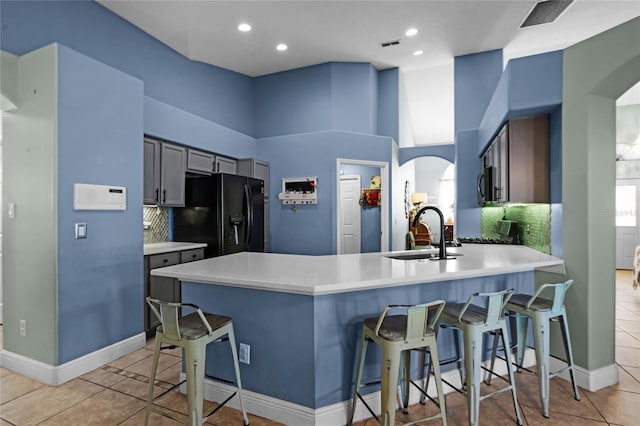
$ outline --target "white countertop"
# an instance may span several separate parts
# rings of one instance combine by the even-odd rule
[[[383,256],[390,253],[374,253],[318,256],[244,252],[151,270],[151,274],[179,279],[185,281],[308,295],[319,295],[405,285],[536,270],[564,273],[564,261],[525,246],[481,244],[468,244],[463,247],[446,249],[450,253],[460,253],[464,255],[451,260],[437,261],[427,260],[396,260]],[[392,253],[414,253],[418,251]],[[437,252],[436,248],[426,251]]]
[[[177,242],[164,242],[162,243],[156,243],[144,244],[144,255],[151,255],[177,251],[189,250],[194,249],[207,247],[206,243]]]

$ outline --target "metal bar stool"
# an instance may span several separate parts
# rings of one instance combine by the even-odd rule
[[[396,397],[400,366],[402,361],[401,395],[404,414],[408,413],[409,393],[410,383],[426,396],[426,391],[411,381],[410,374],[410,354],[413,349],[427,347],[432,351],[433,368],[438,396],[437,402],[427,395],[440,409],[439,413],[431,417],[415,421],[407,424],[413,424],[441,417],[443,425],[447,425],[445,401],[440,373],[434,327],[444,308],[444,301],[438,301],[417,305],[390,305],[385,307],[379,317],[368,318],[364,320],[353,398],[348,424],[352,425],[358,397],[363,402],[371,414],[384,426],[393,426],[395,421]],[[382,348],[381,381],[361,384],[364,363],[369,342],[375,343]],[[367,404],[359,393],[358,389],[381,382],[381,414],[380,419]],[[396,315],[386,315],[389,311],[398,308],[406,309],[406,314]]]
[[[156,330],[154,355],[149,383],[144,425],[148,425],[150,412],[158,412],[153,406],[153,391],[159,356],[162,349],[177,347],[183,347],[186,370],[186,379],[162,393],[157,398],[169,392],[186,381],[188,404],[188,424],[192,426],[203,424],[212,415],[232,398],[237,392],[245,426],[250,424],[243,404],[240,374],[232,321],[230,317],[203,313],[199,307],[193,304],[185,303],[170,303],[147,297],[146,300],[152,311],[160,319],[161,324]],[[237,390],[223,402],[207,415],[203,417],[203,410],[206,345],[211,342],[223,338],[226,334],[231,347],[236,377]],[[179,313],[181,307],[190,307],[196,309],[194,313],[181,317]],[[162,347],[163,342],[170,346]]]
[[[457,390],[467,395],[469,414],[469,423],[477,426],[479,419],[479,405],[480,401],[500,392],[511,390],[515,413],[518,426],[523,424],[517,397],[514,377],[511,363],[507,361],[508,379],[509,386],[494,392],[481,396],[480,393],[482,361],[483,337],[484,333],[498,330],[502,338],[504,347],[509,347],[508,336],[506,332],[506,322],[503,315],[506,304],[514,290],[512,289],[493,293],[473,293],[465,303],[447,304],[442,314],[440,321],[460,329],[463,333],[464,339],[464,357],[466,387]],[[474,299],[483,298],[487,299],[487,309],[471,304]]]
[[[574,399],[580,400],[579,394],[574,375],[574,366],[564,300],[567,289],[573,284],[573,279],[562,283],[544,284],[537,290],[533,296],[525,294],[516,294],[508,301],[506,308],[515,319],[517,330],[516,342],[517,350],[516,367],[522,368],[523,360],[526,347],[526,338],[529,318],[533,320],[533,331],[540,398],[544,417],[549,418],[549,379],[567,370],[569,371],[574,393]],[[565,350],[567,367],[550,374],[550,321],[559,321]],[[546,289],[553,289],[553,297],[551,301],[539,296]],[[493,347],[492,364],[495,360],[497,349],[497,338]],[[491,375],[489,375],[486,383],[490,383]]]

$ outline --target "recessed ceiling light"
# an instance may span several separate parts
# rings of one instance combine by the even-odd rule
[[[411,36],[415,36],[418,32],[419,31],[415,28],[409,28],[405,33],[405,35],[411,37]]]
[[[279,51],[286,51],[288,48],[287,44],[281,43],[277,45],[276,48]]]
[[[423,54],[424,52],[421,50],[418,50],[414,51],[413,55],[415,56],[419,56]]]
[[[246,23],[242,23],[238,26],[238,30],[242,32],[247,32],[251,31],[252,27],[248,24]]]

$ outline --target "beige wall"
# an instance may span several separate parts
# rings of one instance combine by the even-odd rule
[[[8,218],[8,209],[3,208],[3,245],[12,249],[3,251],[3,288],[5,325],[3,329],[5,350],[51,365],[57,365],[57,208],[57,84],[58,80],[57,63],[57,45],[51,45],[19,57],[20,78],[16,80],[19,108],[3,113],[3,158],[12,160],[4,163],[4,184],[3,205],[15,203],[15,218]],[[19,335],[19,323],[21,319],[27,319],[26,336]]]
[[[637,82],[640,74],[640,17],[566,49],[564,53],[563,74],[563,241],[567,275],[576,281],[566,298],[576,364],[591,371],[615,363],[615,199],[615,99]]]

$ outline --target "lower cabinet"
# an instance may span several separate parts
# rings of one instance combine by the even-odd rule
[[[146,296],[169,302],[181,302],[181,289],[179,280],[166,277],[151,276],[149,272],[153,269],[204,259],[204,248],[197,249],[178,251],[146,256],[144,258],[145,271],[144,284],[144,330],[149,334],[153,332],[160,322],[153,312],[150,309],[146,301]]]

